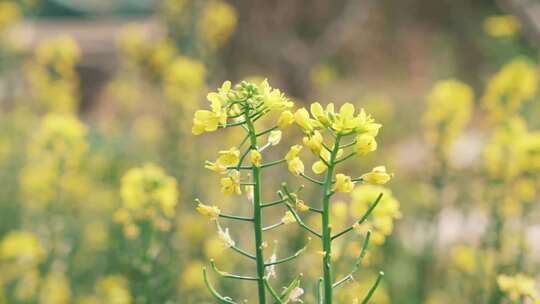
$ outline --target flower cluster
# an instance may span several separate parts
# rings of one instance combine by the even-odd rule
[[[304,107],[294,112],[294,121],[304,132],[303,145],[309,149],[319,160],[313,163],[312,170],[315,174],[322,174],[327,171],[329,163],[335,161],[342,161],[352,156],[363,156],[377,149],[376,137],[381,125],[375,122],[373,118],[362,109],[355,116],[355,109],[352,104],[346,103],[340,108],[339,112],[335,112],[333,103],[329,103],[325,108],[319,103],[312,103],[309,113]],[[302,145],[293,145],[285,157],[288,163],[289,171],[297,175],[305,174],[303,160],[298,156],[303,147]],[[378,166],[358,179],[371,184],[384,184],[390,180],[393,174],[387,173],[385,166]],[[323,135],[324,130],[328,130],[334,136],[345,137],[353,134],[356,138],[349,144],[342,147],[337,147],[333,160],[331,150],[326,144]],[[350,177],[343,174],[336,174],[334,190],[338,192],[352,192],[354,181]],[[353,152],[347,156],[343,156],[346,147],[353,147]]]
[[[2,1],[4,2],[0,2],[0,32],[7,28],[17,21],[19,18],[21,14],[20,10],[16,3],[13,1]]]
[[[490,80],[487,86],[481,101],[483,106],[492,118],[497,121],[515,114],[520,108],[523,103],[533,98],[537,92],[538,82],[538,74],[537,67],[526,59],[520,58],[516,58],[501,68]]]
[[[179,194],[176,181],[173,177],[169,176],[159,167],[151,163],[147,163],[141,167],[132,168],[122,177],[121,192],[122,204],[122,208],[115,213],[115,220],[123,224],[126,236],[130,237],[134,237],[138,235],[139,228],[137,227],[136,222],[146,220],[151,221],[157,229],[165,231],[169,230],[170,226],[170,220],[174,218],[175,214],[175,210]]]
[[[275,89],[270,86],[267,80],[265,80],[258,85],[246,82],[242,82],[233,88],[230,81],[224,82],[220,89],[216,92],[209,93],[207,98],[210,103],[211,110],[199,110],[195,112],[192,130],[193,134],[198,135],[207,132],[212,132],[228,126],[240,125],[247,122],[244,114],[250,113],[249,120],[256,121],[268,112],[285,111],[294,105],[279,89]],[[282,113],[277,124],[284,126],[287,124],[279,121],[285,120],[281,116],[288,116]],[[229,120],[233,120],[228,124]]]
[[[56,194],[56,190],[69,188],[70,181],[74,181],[78,172],[81,160],[87,149],[87,127],[75,117],[71,115],[53,114],[48,114],[44,116],[40,125],[28,147],[28,160],[19,177],[20,181],[22,194],[26,199],[26,203],[30,206],[40,208],[49,203]],[[63,178],[69,176],[69,178]]]
[[[237,23],[237,15],[236,10],[232,6],[225,2],[217,0],[212,0],[207,2],[203,9],[201,17],[198,21],[198,28],[202,41],[212,49],[216,49],[222,47],[229,39],[236,27]]]
[[[26,67],[26,73],[32,88],[32,93],[39,102],[38,107],[49,111],[65,113],[73,113],[77,110],[79,101],[78,91],[79,81],[77,73],[75,68],[81,57],[81,52],[75,41],[70,36],[60,36],[54,39],[44,41],[36,47],[34,58]]]
[[[538,292],[536,288],[536,284],[534,278],[528,276],[520,273],[513,276],[505,275],[499,275],[497,278],[497,282],[500,289],[513,301],[517,301],[523,298],[531,298],[536,299],[538,296]]]
[[[423,121],[426,131],[427,140],[438,149],[443,157],[448,157],[449,150],[454,141],[460,134],[470,119],[473,105],[474,94],[472,89],[466,84],[454,79],[437,82],[427,97],[428,108],[424,114]]]

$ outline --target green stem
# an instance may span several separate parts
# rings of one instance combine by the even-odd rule
[[[333,193],[332,188],[332,182],[334,173],[336,157],[339,149],[339,144],[341,136],[337,134],[335,141],[330,157],[326,177],[323,186],[323,200],[322,204],[323,208],[322,219],[323,253],[324,251],[323,260],[323,274],[324,296],[324,304],[332,304],[333,297],[332,293],[333,279],[331,259],[332,240],[330,218],[330,198]]]
[[[265,263],[263,254],[262,223],[262,215],[261,184],[261,168],[252,165],[252,171],[254,198],[253,207],[254,205],[253,214],[255,245],[255,250],[257,273],[257,279],[259,304],[266,304],[265,287],[264,281]],[[257,150],[257,133],[248,112],[245,116],[250,138],[250,149]]]

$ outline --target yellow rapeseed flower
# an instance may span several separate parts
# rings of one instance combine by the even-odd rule
[[[257,167],[260,167],[262,159],[262,156],[260,152],[254,149],[253,148],[250,152],[250,159],[252,164]]]
[[[376,150],[377,148],[377,143],[374,137],[368,134],[360,134],[356,139],[356,143],[354,147],[356,153],[360,156],[365,155]]]
[[[15,2],[9,1],[2,1],[4,2],[0,2],[0,32],[14,23],[18,20],[21,14],[19,9]]]
[[[162,215],[169,219],[173,218],[175,214],[175,210],[178,198],[177,182],[173,177],[169,176],[159,167],[151,163],[147,163],[140,167],[133,168],[127,171],[122,178],[120,196],[121,194],[123,208],[129,211],[135,219],[151,218],[155,216],[155,212],[159,210]]]
[[[515,36],[519,32],[521,28],[521,24],[519,20],[515,17],[511,15],[502,15],[498,16],[491,16],[485,19],[483,23],[483,28],[486,34],[493,37],[499,38],[503,38]]]
[[[498,120],[511,116],[518,110],[524,102],[529,100],[534,97],[537,91],[538,83],[538,72],[536,66],[526,59],[522,58],[516,58],[502,67],[490,80],[482,98],[482,105],[489,113],[493,119]]]
[[[536,284],[534,278],[533,278],[521,273],[511,276],[502,274],[497,277],[497,282],[501,290],[513,301],[517,301],[523,297],[528,297],[535,298],[539,295],[536,289]]]
[[[221,212],[221,210],[216,206],[212,206],[206,205],[200,202],[199,202],[196,209],[201,215],[209,217],[212,220],[217,220]]]
[[[374,168],[373,168],[371,172],[362,175],[362,177],[361,177],[363,181],[369,184],[378,185],[383,185],[387,183],[393,176],[392,172],[391,174],[386,172],[386,167],[384,166],[378,166]]]
[[[354,183],[352,182],[351,177],[341,173],[335,175],[336,180],[334,186],[334,191],[337,192],[350,192],[352,191],[354,187]]]
[[[454,79],[450,79],[437,82],[432,89],[427,98],[427,109],[423,116],[423,124],[426,131],[426,136],[428,141],[439,149],[443,156],[447,157],[451,146],[463,130],[470,119],[473,105],[474,95],[472,88],[464,83]]]
[[[241,194],[240,179],[240,172],[236,170],[231,170],[233,171],[230,171],[227,177],[225,177],[221,178],[221,187],[222,193],[226,195]]]
[[[124,276],[118,275],[109,275],[99,279],[96,284],[96,292],[100,300],[104,303],[124,304],[128,304],[132,303],[132,298],[129,290],[129,286],[128,281]]]
[[[237,23],[237,14],[235,8],[223,1],[213,0],[207,2],[203,9],[201,16],[198,22],[198,29],[202,39],[210,48],[215,49],[223,46],[229,39],[236,27]]]
[[[279,128],[284,128],[292,124],[295,120],[294,115],[291,111],[287,110],[281,113],[278,119],[277,124]]]

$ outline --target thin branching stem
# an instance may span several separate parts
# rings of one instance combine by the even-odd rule
[[[300,177],[301,176],[307,180],[321,186],[325,184],[324,183],[303,173],[300,173]]]
[[[266,129],[256,134],[257,137],[259,137],[271,132],[278,129],[280,127],[276,126],[273,126],[273,127]]]
[[[242,216],[232,215],[220,213],[219,216],[219,217],[227,219],[237,220],[242,221],[247,221],[252,222],[253,220],[253,218],[252,217],[248,217]]]
[[[372,203],[368,209],[360,219],[355,222],[355,224],[360,224],[364,223],[372,212],[377,206],[381,199],[384,193],[380,193],[374,202]],[[353,224],[347,228],[333,236],[332,235],[332,240],[337,238],[347,233],[353,229]]]
[[[230,248],[235,251],[246,257],[247,257],[253,260],[256,260],[256,258],[255,256],[236,246],[231,246]]]
[[[265,227],[262,228],[262,231],[268,231],[278,227],[284,225],[284,222],[280,221],[280,222],[273,224],[269,226]]]
[[[261,208],[265,208],[281,204],[287,201],[287,199],[280,199],[270,202],[261,204]]]
[[[368,293],[364,299],[361,303],[364,304],[368,304],[369,302],[369,301],[378,287],[378,286],[384,275],[384,273],[383,272],[379,272],[378,276],[374,284],[370,289],[368,292]]]
[[[222,277],[232,279],[242,280],[253,281],[258,281],[259,279],[257,277],[247,276],[232,274],[219,270],[215,264],[215,262],[212,258],[210,261],[212,268],[216,273]]]
[[[286,161],[286,159],[279,159],[281,160],[274,161],[267,163],[261,164],[261,168],[264,168],[269,167],[283,163],[287,162]]]
[[[288,257],[271,262],[266,263],[265,266],[269,266],[281,264],[292,260],[298,257],[306,250],[307,246],[305,246],[299,250],[294,254]]]
[[[338,164],[345,161],[350,158],[354,156],[355,155],[357,154],[354,152],[351,153],[346,156],[339,159],[335,161],[335,164]]]
[[[229,297],[225,297],[219,294],[211,284],[209,281],[207,272],[206,267],[203,267],[203,274],[204,282],[207,288],[210,292],[216,299],[219,303],[232,304],[238,304]]]

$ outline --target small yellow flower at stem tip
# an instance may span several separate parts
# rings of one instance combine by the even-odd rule
[[[262,156],[260,152],[254,149],[250,151],[250,156],[251,162],[254,166],[259,167],[260,167],[262,159]]]
[[[292,124],[295,120],[294,115],[291,111],[287,110],[283,112],[282,112],[279,117],[277,123],[278,127],[282,129]]]
[[[312,167],[312,171],[316,174],[321,174],[327,170],[327,166],[320,160],[313,163]]]
[[[365,155],[376,150],[377,148],[377,143],[374,137],[368,134],[363,134],[359,136],[356,138],[355,151],[359,156]]]
[[[392,172],[387,174],[385,166],[379,166],[374,168],[373,168],[371,172],[365,174],[361,177],[363,181],[370,184],[379,185],[383,185],[387,183],[393,176]]]
[[[200,202],[199,202],[196,208],[197,211],[202,215],[208,217],[212,220],[217,220],[221,212],[219,208],[216,206],[212,206],[206,205]]]
[[[296,222],[296,220],[292,212],[289,211],[288,210],[282,218],[281,221],[283,224],[288,224]]]
[[[296,124],[300,126],[305,132],[312,132],[314,128],[308,112],[305,108],[300,108],[302,109],[299,109],[295,112],[294,117]]]
[[[300,145],[293,145],[288,152],[285,157],[286,160],[289,161],[293,160],[299,153],[302,149],[303,147]]]
[[[241,191],[240,182],[240,172],[236,170],[230,171],[228,176],[221,179],[222,192],[226,195],[238,194],[238,195],[242,193]]]
[[[352,191],[354,187],[354,183],[352,182],[351,177],[344,174],[336,174],[336,181],[334,187],[334,191],[339,192],[350,192]]]
[[[312,152],[313,153],[317,155],[321,152],[323,145],[322,147],[323,142],[323,138],[320,132],[316,131],[314,131],[314,133],[310,135],[303,138],[303,144],[309,148]]]
[[[296,199],[295,205],[296,209],[301,212],[304,212],[309,210],[309,207],[305,204],[303,200],[298,199],[297,201]]]
[[[288,161],[288,168],[290,172],[294,174],[299,175],[304,173],[304,165],[302,161],[299,157],[294,157],[292,160]]]

